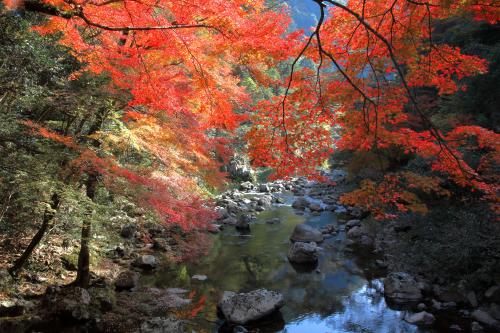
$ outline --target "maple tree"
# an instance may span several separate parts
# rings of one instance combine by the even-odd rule
[[[210,215],[197,196],[201,194],[198,184],[201,180],[210,185],[218,184],[223,178],[214,157],[225,159],[227,155],[227,139],[207,135],[207,130],[216,128],[226,132],[235,129],[244,116],[234,111],[244,108],[250,97],[234,72],[237,68],[250,72],[261,80],[267,80],[266,70],[273,61],[287,59],[294,50],[293,45],[299,34],[283,38],[290,20],[284,12],[272,11],[265,6],[265,1],[213,1],[201,5],[196,1],[28,1],[6,3],[11,6],[50,15],[47,22],[35,28],[41,34],[62,33],[60,43],[69,47],[76,58],[86,65],[79,71],[72,74],[73,79],[86,72],[109,75],[112,80],[112,90],[131,94],[123,118],[127,123],[127,134],[122,136],[110,135],[99,137],[99,131],[91,134],[100,140],[99,150],[112,154],[113,149],[126,149],[130,146],[148,153],[159,166],[139,171],[150,176],[140,176],[130,168],[114,161],[112,157],[102,158],[90,149],[81,149],[71,137],[63,137],[32,124],[39,134],[55,139],[81,152],[80,157],[72,165],[80,164],[82,171],[97,171],[108,179],[111,185],[116,178],[124,179],[132,185],[151,189],[149,198],[144,192],[139,199],[155,209],[167,221],[179,224],[186,228],[199,227],[205,224]],[[196,211],[205,213],[204,218],[191,216]]]
[[[185,229],[205,228],[215,215],[204,197],[204,188],[220,184],[224,178],[218,168],[228,155],[228,132],[234,130],[245,117],[242,113],[250,98],[236,72],[248,72],[258,81],[268,81],[267,69],[278,60],[285,60],[292,54],[300,32],[284,37],[290,20],[285,12],[270,10],[263,1],[213,1],[201,4],[197,1],[71,1],[4,1],[8,7],[48,15],[47,21],[34,28],[41,35],[60,35],[60,41],[84,67],[69,76],[74,81],[85,75],[104,75],[111,79],[108,89],[112,95],[128,96],[120,119],[113,110],[114,106],[104,106],[94,111],[94,120],[84,134],[78,127],[74,132],[32,121],[23,122],[36,134],[62,144],[78,155],[65,165],[73,178],[83,177],[88,198],[94,201],[99,184],[105,185],[108,189],[126,194],[137,202],[154,210],[166,223],[179,225]],[[91,236],[92,212],[82,222],[77,284],[87,286],[89,282],[89,244]],[[129,150],[140,156],[139,164],[132,158],[122,158]],[[102,124],[112,121],[118,122],[113,131],[107,131]],[[216,128],[218,135],[209,132]]]
[[[487,173],[499,159],[498,134],[470,124],[458,124],[452,131],[444,132],[435,126],[427,114],[419,89],[431,86],[440,97],[466,88],[461,79],[487,72],[488,62],[476,56],[463,54],[459,48],[437,43],[433,41],[433,25],[435,21],[458,15],[471,15],[476,19],[496,23],[499,17],[499,7],[487,1],[418,1],[408,0],[380,1],[350,1],[346,4],[331,0],[315,0],[321,13],[317,26],[305,40],[301,31],[287,32],[290,19],[283,9],[270,9],[263,0],[204,1],[66,0],[7,0],[6,5],[49,15],[48,21],[35,28],[40,34],[61,34],[61,42],[86,66],[71,75],[72,80],[89,72],[95,75],[105,74],[111,78],[110,91],[129,96],[122,119],[126,125],[119,133],[103,133],[98,125],[86,135],[94,144],[84,145],[76,138],[33,123],[26,123],[37,133],[62,143],[80,154],[69,165],[90,176],[99,174],[108,188],[139,188],[133,195],[138,201],[156,210],[165,221],[176,223],[186,228],[201,228],[211,216],[208,204],[201,199],[203,192],[200,183],[215,185],[223,178],[216,160],[227,156],[228,135],[209,135],[210,129],[228,134],[250,115],[253,126],[247,135],[253,164],[275,168],[277,178],[300,174],[314,175],[318,166],[331,155],[333,149],[377,152],[394,146],[425,159],[434,171],[447,176],[459,185],[471,187],[484,193],[486,198],[495,202],[498,189],[496,178]],[[350,205],[365,202],[364,196],[380,186],[392,194],[378,201],[388,203],[403,211],[413,208],[422,211],[416,199],[402,192],[400,182],[410,181],[407,174],[387,178],[379,185],[365,183],[360,190],[344,198]],[[284,92],[256,102],[242,84],[238,72],[245,72],[259,85]],[[114,152],[132,148],[147,155],[151,162],[148,168],[121,160]],[[487,151],[478,167],[474,168],[464,161],[462,149],[471,149],[471,137],[476,139],[477,149]],[[283,83],[270,75],[268,71],[293,58],[290,77]],[[437,178],[429,177],[416,181],[421,188],[442,183]],[[339,138],[332,136],[332,132],[340,132]],[[407,202],[401,205],[402,195]]]
[[[303,43],[302,49],[292,66],[292,72],[285,93],[271,101],[260,102],[254,121],[258,124],[249,134],[251,153],[257,164],[275,167],[278,177],[298,173],[312,173],[320,162],[330,156],[334,147],[340,150],[381,152],[385,149],[398,147],[406,154],[423,158],[437,174],[434,178],[427,178],[427,184],[439,184],[438,175],[445,175],[458,184],[479,191],[498,209],[498,180],[492,174],[493,166],[499,162],[499,134],[471,124],[455,124],[455,128],[448,132],[442,131],[432,122],[425,107],[425,94],[418,94],[424,88],[433,88],[439,98],[468,88],[463,83],[464,78],[487,73],[488,62],[476,56],[463,54],[459,48],[433,42],[434,22],[454,16],[464,15],[495,24],[500,18],[500,7],[489,1],[464,1],[460,2],[395,0],[391,1],[349,1],[345,4],[337,1],[315,0],[320,10],[319,23]],[[372,208],[366,201],[390,202],[401,211],[406,211],[405,205],[400,205],[402,190],[395,180],[383,184],[365,183],[361,189],[344,197],[344,202]],[[486,151],[480,166],[475,168],[464,161],[463,150],[472,148],[470,137],[476,137],[478,148]],[[303,59],[309,59],[314,64],[298,69],[294,67]],[[391,185],[391,195],[385,196],[379,192]],[[338,138],[331,135],[332,130],[339,133]],[[378,210],[378,216],[385,215]]]

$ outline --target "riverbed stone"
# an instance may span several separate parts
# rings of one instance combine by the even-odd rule
[[[362,231],[361,227],[357,226],[353,226],[355,227],[350,228],[347,233],[347,238],[352,239],[361,237],[363,235],[363,231]]]
[[[309,202],[306,198],[302,197],[298,197],[292,204],[292,208],[297,209],[303,210],[308,207],[309,207],[310,203]]]
[[[404,272],[394,272],[390,273],[384,281],[384,286],[385,296],[389,301],[399,305],[411,303],[418,303],[422,298],[422,294],[417,282],[412,276]]]
[[[357,227],[361,226],[361,221],[357,219],[355,219],[347,221],[346,226],[347,230],[348,229],[358,226]]]
[[[267,184],[260,184],[259,187],[259,192],[268,193],[271,191],[269,185]]]
[[[475,310],[472,314],[472,318],[481,324],[482,324],[493,329],[498,330],[500,331],[500,321],[499,321],[494,318],[487,312],[483,310],[479,309]]]
[[[404,320],[409,323],[414,325],[421,326],[430,326],[435,322],[435,318],[432,314],[425,311],[423,311],[416,313],[412,314],[408,314],[404,316]]]
[[[321,206],[319,204],[313,203],[309,205],[309,209],[313,212],[319,212],[323,210]]]
[[[242,214],[239,218],[235,226],[237,230],[250,230],[250,223],[252,219],[252,216],[249,214]]]
[[[500,286],[492,286],[485,291],[485,296],[489,301],[497,303],[500,303]]]
[[[323,241],[323,237],[322,232],[306,224],[300,224],[295,227],[295,228],[291,236],[290,237],[291,240],[295,242],[314,242],[318,243]]]
[[[471,323],[471,332],[473,333],[477,333],[484,332],[484,328],[477,322],[475,321]]]
[[[474,291],[471,291],[467,293],[466,297],[467,301],[472,308],[474,308],[478,307],[478,302],[476,294]]]
[[[288,258],[290,262],[297,264],[314,264],[318,262],[318,255],[320,248],[314,243],[295,242],[291,246],[288,253]]]
[[[264,289],[260,289],[245,293],[237,293],[229,291],[224,292],[218,304],[219,308],[227,321],[233,323],[243,325],[249,322],[258,320],[280,309],[284,304],[284,299],[282,294]]]
[[[257,200],[257,204],[260,206],[265,207],[270,207],[272,204],[272,198],[269,196],[263,196]]]

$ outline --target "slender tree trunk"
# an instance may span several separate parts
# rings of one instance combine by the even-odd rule
[[[78,260],[77,276],[75,281],[70,284],[84,288],[88,288],[90,284],[90,245],[92,230],[92,212],[89,212],[87,218],[82,223],[80,249]],[[86,196],[94,202],[96,189],[98,184],[98,172],[88,172],[88,178],[86,182]],[[89,137],[100,130],[105,119],[106,109],[101,107],[97,112],[95,120],[88,130],[87,136]],[[99,141],[95,139],[90,139],[90,144],[98,149],[100,145]]]
[[[73,284],[80,287],[84,288],[88,288],[90,284],[90,243],[92,231],[92,212],[89,212],[87,218],[82,222],[81,237],[81,242],[79,255],[78,260],[77,277]],[[86,193],[88,197],[92,200],[94,200],[98,177],[99,176],[95,173],[88,174],[88,179],[86,183]]]
[[[30,243],[23,253],[15,262],[13,266],[9,269],[9,273],[13,276],[17,275],[18,271],[22,268],[34,250],[38,245],[42,239],[55,215],[57,209],[59,205],[60,201],[58,194],[53,194],[52,199],[51,206],[45,210],[41,227],[32,239]]]

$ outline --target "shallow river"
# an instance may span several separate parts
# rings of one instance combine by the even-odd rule
[[[193,324],[193,329],[197,332],[216,332],[223,331],[223,321],[217,317],[216,304],[223,291],[248,291],[261,288],[283,292],[286,304],[281,310],[281,316],[275,316],[258,326],[259,332],[315,333],[360,332],[394,333],[405,332],[429,332],[408,324],[401,319],[401,312],[389,309],[386,304],[381,292],[382,284],[373,272],[360,270],[359,253],[356,258],[343,249],[344,231],[320,244],[323,249],[317,268],[310,270],[295,268],[289,263],[286,256],[289,246],[289,238],[296,224],[305,223],[318,227],[337,222],[335,214],[329,211],[324,211],[318,216],[313,216],[307,213],[301,216],[296,214],[290,206],[293,196],[285,196],[286,204],[273,207],[259,214],[256,221],[251,225],[251,233],[247,235],[240,234],[232,227],[228,227],[221,233],[214,237],[214,243],[210,253],[196,263],[184,265],[173,270],[160,271],[150,278],[150,283],[160,287],[178,287],[192,290],[193,306],[192,311],[184,314]],[[209,278],[205,281],[192,280],[191,276],[196,274],[205,275]],[[276,217],[282,218],[281,224],[267,224],[266,221]]]

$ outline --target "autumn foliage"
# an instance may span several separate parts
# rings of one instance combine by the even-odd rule
[[[456,47],[434,43],[433,26],[435,21],[455,16],[467,16],[492,23],[499,21],[499,7],[484,1],[437,1],[424,2],[405,0],[347,1],[315,0],[322,13],[318,26],[310,32],[288,32],[290,19],[284,7],[269,8],[264,0],[201,1],[67,0],[29,0],[8,5],[48,14],[48,22],[35,28],[41,34],[61,34],[61,41],[85,67],[71,78],[86,72],[108,75],[111,79],[110,91],[130,96],[122,118],[127,124],[127,135],[95,135],[101,144],[99,149],[82,149],[71,139],[30,124],[40,134],[80,151],[80,156],[71,164],[83,170],[93,169],[106,177],[108,186],[115,186],[117,178],[142,189],[136,196],[169,221],[188,227],[199,226],[210,216],[201,198],[200,182],[216,186],[223,178],[218,168],[228,153],[228,140],[242,120],[251,120],[252,126],[246,137],[250,146],[249,153],[255,165],[274,168],[276,178],[303,174],[311,176],[334,150],[375,151],[395,147],[426,160],[437,176],[427,177],[410,174],[387,175],[379,184],[367,180],[359,190],[345,196],[344,202],[373,209],[378,216],[389,216],[384,212],[386,205],[401,211],[425,211],[415,195],[402,188],[402,184],[443,195],[450,195],[439,187],[445,176],[461,186],[480,191],[490,202],[497,202],[498,181],[491,171],[499,161],[499,134],[470,124],[459,124],[446,133],[435,126],[426,114],[425,104],[418,93],[419,89],[432,88],[438,98],[467,88],[462,79],[488,72],[488,62],[476,56],[464,54]],[[113,150],[126,150],[131,147],[148,154],[153,162],[148,170],[125,164],[113,156]],[[241,83],[241,72],[247,73],[258,85],[278,91],[273,98],[255,101]],[[292,73],[283,82],[269,76],[269,70],[286,61],[293,61]],[[469,166],[463,159],[463,149],[478,149],[485,152],[478,167]]]

